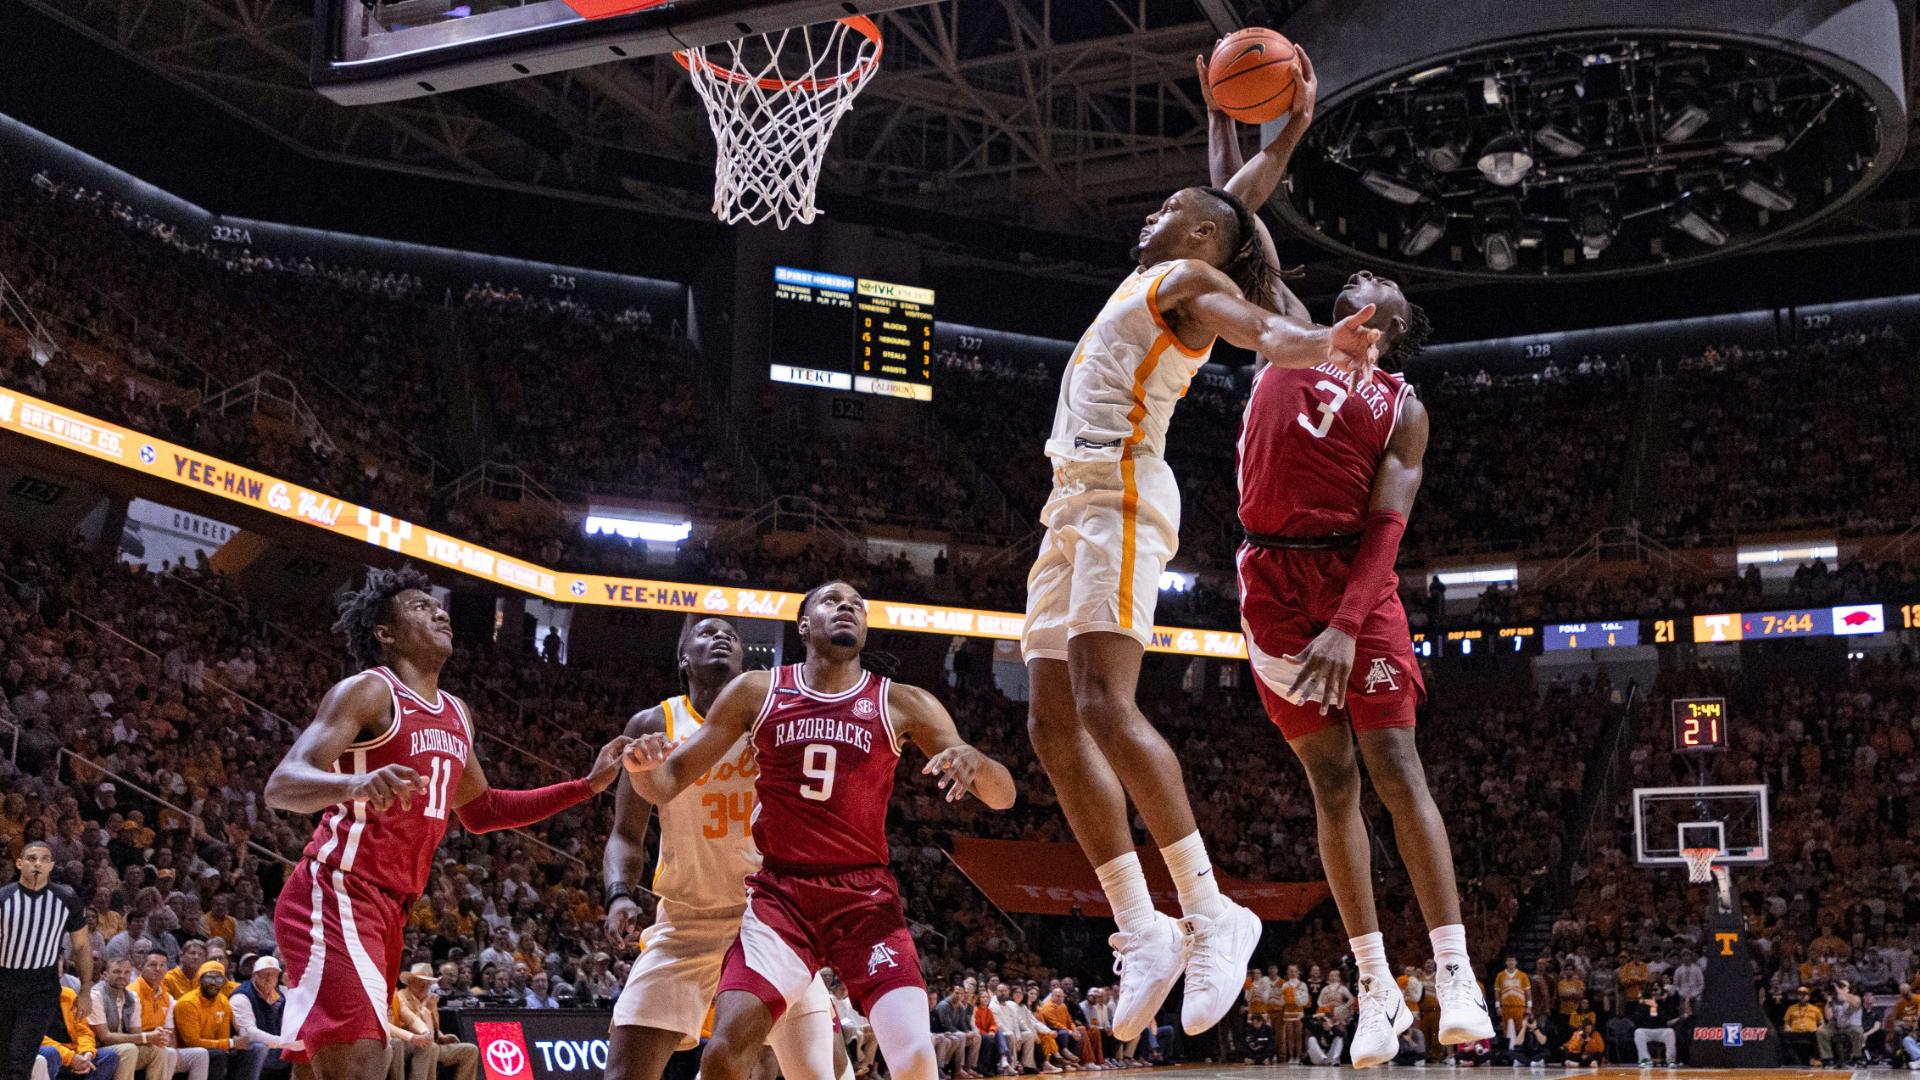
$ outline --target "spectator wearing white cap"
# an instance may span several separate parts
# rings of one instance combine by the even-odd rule
[[[250,978],[230,995],[235,1035],[249,1046],[244,1055],[236,1055],[229,1080],[258,1080],[262,1077],[286,1077],[291,1075],[291,1064],[285,1059],[284,1051],[298,1049],[297,1040],[283,1038],[280,1034],[286,999],[280,991],[281,965],[273,955],[263,955],[254,960]]]
[[[434,1080],[439,1065],[452,1067],[454,1080],[474,1080],[479,1064],[478,1047],[459,1042],[456,1036],[442,1032],[439,1022],[437,1000],[431,991],[438,981],[430,964],[418,963],[409,968],[401,977],[402,987],[394,996],[388,1026],[390,1041],[390,1080]]]

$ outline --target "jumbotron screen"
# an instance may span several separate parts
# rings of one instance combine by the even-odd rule
[[[776,382],[922,401],[932,401],[935,294],[931,289],[788,267],[776,267],[770,317],[770,377]]]

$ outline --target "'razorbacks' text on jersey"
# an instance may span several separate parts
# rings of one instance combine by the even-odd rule
[[[885,822],[900,750],[887,710],[888,679],[864,671],[858,684],[841,694],[820,695],[806,685],[802,664],[774,668],[768,697],[749,735],[759,768],[752,834],[768,868],[787,873],[824,874],[889,864]]]
[[[1051,435],[1045,447],[1048,457],[1063,461],[1118,461],[1125,455],[1163,457],[1170,417],[1195,373],[1207,362],[1212,348],[1188,351],[1173,333],[1157,306],[1157,290],[1167,274],[1180,264],[1169,261],[1132,274],[1117,288],[1081,339],[1064,371]]]
[[[742,735],[722,761],[693,782],[683,793],[659,807],[660,843],[652,890],[666,899],[695,909],[722,909],[745,904],[744,878],[762,865],[750,831],[758,771],[750,741]],[[667,739],[676,744],[690,737],[705,722],[685,694],[660,703]]]
[[[349,774],[369,773],[391,765],[406,765],[427,781],[427,791],[413,795],[409,809],[397,802],[378,812],[361,799],[327,809],[303,854],[320,865],[360,877],[379,888],[401,896],[416,896],[427,886],[435,852],[446,830],[451,800],[461,778],[473,735],[465,702],[443,689],[431,705],[410,689],[386,667],[369,669],[387,685],[392,699],[391,723],[381,735],[350,745],[333,766],[334,771]]]
[[[1365,526],[1375,473],[1410,389],[1398,375],[1375,371],[1369,383],[1356,391],[1352,374],[1329,361],[1308,369],[1285,369],[1267,365],[1256,375],[1244,414],[1238,449],[1241,524],[1254,533],[1299,537],[1359,533]]]

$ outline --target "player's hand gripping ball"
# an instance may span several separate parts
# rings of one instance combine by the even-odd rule
[[[1219,41],[1208,64],[1206,81],[1203,85],[1210,103],[1239,123],[1257,125],[1273,121],[1293,108],[1301,79],[1300,51],[1278,31],[1262,28],[1247,28],[1231,34]]]

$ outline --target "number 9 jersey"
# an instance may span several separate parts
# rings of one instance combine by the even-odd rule
[[[858,684],[840,694],[822,695],[807,685],[802,664],[774,668],[768,696],[749,736],[759,766],[752,833],[766,866],[788,873],[821,874],[889,865],[885,821],[901,750],[886,707],[890,680],[864,671]]]

